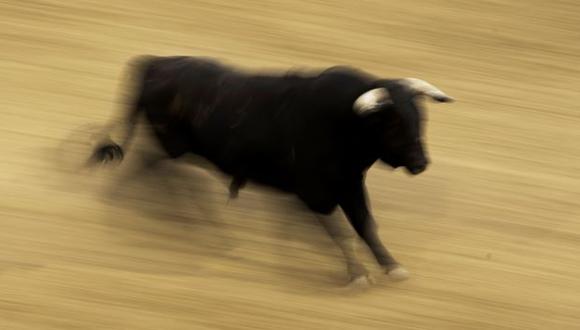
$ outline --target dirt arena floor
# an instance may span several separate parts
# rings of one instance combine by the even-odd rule
[[[1,330],[75,329],[580,329],[580,3],[570,0],[315,1],[137,0],[2,0],[0,6],[0,326]],[[418,77],[431,82],[458,100],[455,104],[429,104],[428,144],[433,165],[416,179],[378,164],[369,171],[368,182],[373,207],[384,241],[413,274],[409,281],[397,283],[388,281],[365,253],[365,260],[378,282],[369,291],[342,291],[346,278],[342,256],[312,215],[297,207],[293,198],[254,186],[242,191],[238,200],[228,202],[225,179],[185,164],[169,164],[152,174],[134,170],[139,158],[150,152],[145,136],[119,168],[84,173],[73,169],[86,154],[89,132],[119,113],[118,93],[126,60],[142,53],[166,55],[185,54],[217,57],[244,68],[318,68],[338,64],[354,65],[386,77]]]

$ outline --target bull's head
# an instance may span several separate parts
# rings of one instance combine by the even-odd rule
[[[365,92],[356,99],[353,108],[356,114],[365,118],[379,118],[372,121],[378,123],[380,134],[377,142],[380,149],[380,159],[394,168],[404,166],[411,174],[416,175],[424,171],[429,163],[423,142],[422,115],[418,100],[422,96],[427,97],[437,102],[452,102],[453,99],[434,86],[422,80],[413,78],[394,80],[383,80],[376,83],[378,87]]]

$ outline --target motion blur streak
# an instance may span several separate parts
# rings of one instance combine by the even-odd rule
[[[580,298],[580,175],[580,15],[577,1],[444,0],[440,1],[260,1],[6,0],[0,2],[0,197],[0,329],[556,329],[578,329]],[[227,180],[185,163],[168,163],[155,167],[141,166],[157,152],[143,134],[125,164],[92,172],[77,169],[90,150],[91,135],[119,111],[119,92],[127,59],[139,54],[211,56],[253,69],[318,68],[339,64],[353,65],[385,77],[416,77],[436,84],[458,100],[452,108],[429,103],[427,139],[432,166],[416,179],[375,165],[367,179],[381,237],[413,275],[408,282],[394,283],[381,276],[365,250],[360,249],[379,282],[370,290],[353,294],[337,289],[346,277],[340,252],[311,214],[299,208],[291,198],[250,184],[237,200],[228,202]]]

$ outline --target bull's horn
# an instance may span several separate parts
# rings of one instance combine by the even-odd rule
[[[392,103],[389,92],[386,88],[375,88],[364,93],[358,97],[355,101],[353,105],[353,109],[355,113],[361,116],[365,116],[375,112],[381,109],[381,106]]]
[[[455,99],[447,95],[438,88],[423,80],[415,78],[405,78],[400,80],[400,84],[404,86],[417,95],[423,95],[431,97],[434,100],[438,102],[453,102]]]

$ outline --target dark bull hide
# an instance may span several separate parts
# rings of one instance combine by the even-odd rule
[[[334,67],[316,74],[297,73],[281,75],[252,74],[239,71],[209,59],[189,57],[159,57],[147,56],[136,59],[132,75],[136,83],[135,93],[124,121],[125,137],[118,144],[107,138],[97,146],[90,160],[97,163],[122,158],[138,118],[143,115],[152,127],[154,134],[169,158],[177,158],[189,152],[203,157],[232,177],[231,192],[234,196],[247,180],[295,194],[313,211],[320,216],[331,214],[339,205],[357,233],[367,244],[382,267],[394,278],[406,278],[406,272],[388,252],[377,235],[374,221],[368,207],[364,180],[367,169],[379,159],[394,168],[403,167],[412,175],[422,173],[428,165],[422,138],[422,120],[418,104],[420,95],[438,102],[449,102],[453,99],[427,82],[417,79],[380,79],[349,67]],[[347,259],[351,280],[368,282],[367,272],[354,255],[353,245],[338,240]]]

